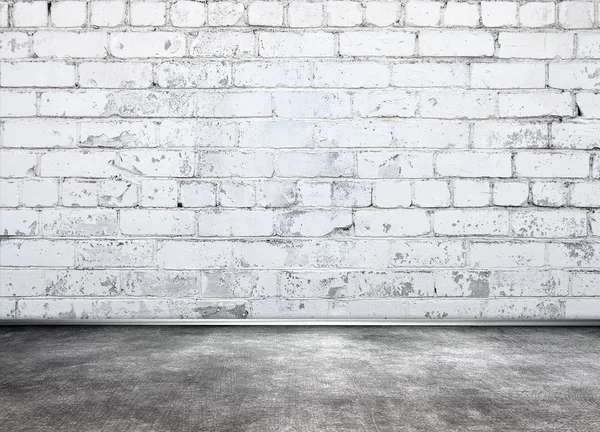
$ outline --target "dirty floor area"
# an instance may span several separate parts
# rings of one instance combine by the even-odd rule
[[[470,327],[173,327],[11,326],[0,328],[0,431],[279,431],[600,431],[600,328]]]

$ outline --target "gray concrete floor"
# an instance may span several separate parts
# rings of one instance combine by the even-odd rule
[[[0,327],[0,431],[375,431],[600,431],[600,328],[355,327]]]

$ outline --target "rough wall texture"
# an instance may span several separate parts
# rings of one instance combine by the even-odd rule
[[[1,119],[0,180],[0,314],[2,318],[526,318],[600,318],[600,308],[600,153],[600,34],[597,2],[284,1],[229,2],[71,1],[0,2],[0,115]]]

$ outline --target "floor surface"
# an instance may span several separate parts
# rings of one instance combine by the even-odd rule
[[[218,431],[375,431],[600,431],[600,328],[575,328],[377,327],[0,327],[0,431]]]

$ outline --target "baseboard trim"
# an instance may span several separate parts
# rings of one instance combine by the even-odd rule
[[[123,325],[142,326],[155,325],[170,326],[174,325],[183,326],[475,326],[479,327],[490,326],[548,326],[552,327],[573,326],[600,326],[600,320],[502,320],[466,320],[435,319],[429,320],[414,319],[402,320],[392,319],[388,320],[376,319],[276,319],[115,319],[93,320],[65,320],[53,319],[39,320],[17,319],[15,320],[0,320],[0,325],[10,325],[14,326],[33,325]]]

